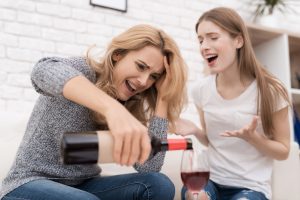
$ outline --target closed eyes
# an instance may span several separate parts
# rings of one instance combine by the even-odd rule
[[[141,62],[135,62],[138,70],[142,72],[150,68],[150,67],[145,64]],[[150,78],[155,81],[159,79],[161,76],[161,74],[159,73],[152,73],[151,75],[150,73]]]

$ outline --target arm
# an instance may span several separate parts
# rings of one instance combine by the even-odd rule
[[[83,76],[77,76],[67,82],[63,89],[63,96],[68,99],[74,102],[84,106],[101,114],[104,116],[108,124],[109,129],[114,139],[114,158],[115,162],[124,165],[131,165],[137,161],[143,163],[148,158],[150,151],[150,141],[147,132],[147,128],[128,112],[126,108],[117,101],[98,88]]]
[[[166,139],[167,137],[168,123],[168,119],[155,116],[151,118],[148,131],[149,131],[150,137],[154,137],[154,136],[161,139]],[[150,156],[148,160],[142,165],[137,163],[134,166],[134,167],[137,171],[142,172],[156,171],[156,172],[160,171],[162,166],[164,162],[165,154],[165,152],[158,152],[155,156],[151,155]]]
[[[66,59],[67,58],[51,57],[47,57],[41,59],[35,64],[31,73],[31,78],[32,84],[37,92],[41,94],[46,96],[50,96],[54,97],[61,96],[62,94],[63,87],[67,81],[76,76],[80,76],[81,75],[87,77],[89,80],[94,81],[95,77],[88,65],[86,63],[84,58],[79,57]]]
[[[202,128],[199,127],[191,121],[186,119],[183,119],[181,118],[176,121],[175,126],[176,126],[174,132],[177,134],[184,136],[190,135],[194,135],[203,145],[208,146],[209,142],[206,133],[206,127],[205,123],[204,114],[203,110],[197,106],[196,107],[199,115],[200,121],[200,123]]]
[[[200,132],[196,135],[197,138],[203,145],[208,146],[209,142],[208,138],[207,137],[206,130],[206,126],[205,122],[204,113],[202,109],[197,107],[197,111],[198,111],[200,117],[200,121],[202,128]]]
[[[98,88],[87,78],[91,71],[85,62],[80,63],[67,59],[54,58],[56,59],[45,59],[40,61],[35,67],[32,74],[33,83],[39,92],[53,96],[58,96],[62,95],[67,99],[102,114],[106,120],[111,133],[114,139],[114,159],[116,163],[130,165],[136,162],[144,163],[150,153],[150,141],[147,132],[147,128],[143,125],[135,118],[117,101]]]
[[[170,82],[170,68],[168,63],[167,62],[166,57],[164,57],[164,65],[166,69],[166,73],[156,82],[156,87],[158,92],[156,104],[155,109],[155,116],[150,119],[149,128],[148,130],[150,137],[156,137],[162,139],[166,139],[167,137],[168,125],[167,115],[168,103],[165,99],[162,94],[164,90],[165,91],[168,86]],[[150,156],[148,160],[142,165],[136,163],[134,166],[135,169],[140,172],[159,171],[160,171],[162,166],[164,162],[165,154],[165,152],[158,152],[155,156],[151,155]]]
[[[267,156],[277,160],[283,160],[287,159],[289,153],[290,147],[290,130],[289,125],[288,106],[278,111],[273,114],[274,132],[274,137],[272,140],[267,138],[263,134],[259,134],[256,130],[257,124],[257,117],[253,117],[252,123],[240,130],[236,131],[228,131],[221,135],[231,137],[238,137],[243,139],[247,141],[255,147],[259,151]]]
[[[274,125],[274,139],[272,140],[268,139],[262,135],[256,133],[255,136],[257,136],[249,140],[249,143],[256,147],[259,151],[268,156],[274,159],[279,160],[283,160],[287,159],[289,153],[290,147],[290,133],[289,124],[288,107],[285,107],[285,108],[278,111],[274,113],[273,121]]]

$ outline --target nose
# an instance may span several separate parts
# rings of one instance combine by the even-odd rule
[[[209,45],[207,41],[205,40],[203,40],[201,44],[200,49],[201,51],[209,49]]]
[[[149,75],[147,73],[143,73],[138,77],[137,81],[138,79],[138,83],[140,87],[144,87],[147,86],[148,81],[149,79]]]

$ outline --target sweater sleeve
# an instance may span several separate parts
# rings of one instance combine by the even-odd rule
[[[66,82],[74,77],[82,75],[89,79],[90,81],[94,82],[95,78],[95,74],[87,64],[85,59],[81,57],[68,58],[50,57],[46,57],[38,61],[33,68],[31,75],[32,84],[37,92],[43,95],[52,96],[58,96],[62,95],[63,88]]]
[[[142,165],[137,163],[133,167],[139,172],[156,172],[160,171],[164,162],[165,154],[165,152],[158,152],[155,156],[151,155],[150,156],[148,160]],[[154,116],[150,121],[149,128],[148,130],[150,135],[150,138],[155,137],[162,139],[166,139],[167,137],[168,124],[168,120],[167,119]]]

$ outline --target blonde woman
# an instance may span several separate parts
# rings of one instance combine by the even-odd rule
[[[150,137],[166,138],[168,129],[179,115],[185,100],[186,66],[174,41],[163,31],[148,25],[137,25],[116,36],[109,45],[105,55],[100,59],[93,58],[89,53],[87,57],[62,58],[54,57],[41,59],[34,67],[31,77],[34,88],[41,94],[34,108],[24,137],[19,149],[16,159],[1,188],[1,199],[42,199],[46,200],[55,199],[85,200],[138,199],[173,199],[175,191],[173,183],[164,175],[159,173],[164,159],[164,153],[159,153],[154,156],[150,155]],[[77,132],[89,130],[99,130],[108,128],[114,139],[114,161],[122,165],[134,165],[138,173],[107,177],[100,177],[101,170],[98,165],[65,165],[60,162],[60,153],[59,148],[62,134],[67,131]]]
[[[271,185],[272,163],[274,159],[283,160],[287,158],[290,148],[290,134],[288,116],[288,109],[290,102],[286,90],[279,80],[268,72],[258,61],[255,56],[246,27],[241,17],[232,9],[221,7],[206,11],[199,19],[196,25],[196,30],[200,46],[200,52],[206,63],[211,75],[197,84],[193,90],[192,94],[201,119],[201,129],[186,120],[178,120],[177,132],[185,135],[194,133],[202,144],[208,146],[208,154],[210,165],[210,179],[205,189],[206,194],[213,200],[226,200],[249,199],[265,200],[271,198]],[[183,200],[187,189],[183,189]]]

